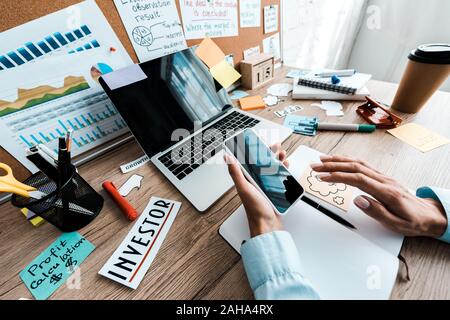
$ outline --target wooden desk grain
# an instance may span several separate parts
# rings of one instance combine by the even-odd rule
[[[105,206],[99,218],[79,232],[95,245],[96,249],[81,266],[81,290],[70,290],[64,285],[55,292],[50,299],[252,299],[251,294],[239,255],[218,235],[219,225],[241,205],[235,191],[229,192],[205,214],[199,214],[152,165],[144,166],[132,173],[124,175],[120,173],[119,166],[141,156],[142,152],[136,143],[132,142],[80,168],[80,173],[105,197]],[[137,290],[132,290],[98,275],[99,270],[118,246],[132,226],[123,216],[101,188],[102,182],[108,179],[120,185],[134,173],[144,176],[143,187],[129,196],[129,200],[141,213],[152,195],[182,201],[182,207],[154,262]],[[423,154],[382,131],[369,135],[350,133],[324,132],[313,138],[294,135],[287,140],[284,146],[290,153],[303,144],[329,154],[343,154],[367,160],[380,170],[399,180],[408,187],[413,189],[426,184],[450,189],[450,145],[426,154]],[[58,236],[59,232],[48,223],[36,229],[28,223],[17,209],[5,203],[0,210],[0,299],[33,298],[19,277],[19,272]],[[407,239],[402,253],[409,263],[412,282],[403,281],[405,270],[401,268],[398,280],[392,294],[392,299],[450,299],[450,246],[433,239]],[[438,93],[420,114],[404,117],[409,121],[414,121],[450,138],[450,93]],[[291,104],[302,104],[305,108],[301,115],[316,115],[322,120],[357,123],[361,122],[355,112],[356,103],[345,103],[346,116],[341,119],[327,118],[323,111],[309,105],[313,102],[287,100],[276,107],[254,112],[282,124],[282,119],[276,118],[273,112]],[[391,103],[397,86],[372,80],[370,87],[373,96],[380,101]],[[278,72],[277,82],[291,82],[284,78],[285,69]],[[265,88],[254,92],[265,96]]]

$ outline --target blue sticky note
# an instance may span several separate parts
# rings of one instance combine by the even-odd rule
[[[233,100],[238,100],[243,98],[249,96],[249,94],[247,92],[239,90],[234,90],[236,91],[233,91],[231,96],[229,97]]]
[[[37,300],[45,300],[56,291],[96,247],[77,232],[63,234],[28,265],[25,269],[20,272],[20,277],[30,291]]]

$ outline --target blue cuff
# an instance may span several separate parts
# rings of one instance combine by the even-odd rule
[[[295,244],[289,232],[282,231],[278,231],[253,238],[247,241],[241,248],[241,252],[248,279],[251,287],[253,291],[270,280],[288,274],[296,274],[301,275],[301,271],[300,258]]]
[[[446,190],[437,188],[424,187],[417,190],[417,197],[424,198],[433,199],[440,202],[444,208],[447,216],[447,222],[448,220],[446,232],[438,239],[445,242],[450,243],[450,190]]]

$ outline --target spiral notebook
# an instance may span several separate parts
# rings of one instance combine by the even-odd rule
[[[369,74],[357,73],[353,76],[349,77],[342,77],[340,84],[335,84],[331,83],[331,78],[322,78],[316,77],[311,74],[304,76],[299,78],[298,85],[318,89],[339,93],[341,94],[354,95],[367,84],[367,82],[373,77]]]

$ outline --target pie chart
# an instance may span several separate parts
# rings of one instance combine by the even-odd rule
[[[147,27],[141,26],[137,26],[132,32],[132,36],[134,41],[139,45],[144,47],[148,47],[152,45],[154,40],[151,31]]]
[[[101,76],[108,73],[113,72],[113,70],[108,64],[104,63],[98,63],[93,66],[92,66],[90,71],[91,73],[92,78],[97,81],[100,77]]]

